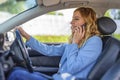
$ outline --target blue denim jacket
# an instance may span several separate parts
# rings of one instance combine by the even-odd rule
[[[39,52],[45,55],[52,56],[62,56],[61,60],[59,64],[59,68],[58,73],[61,73],[59,74],[52,75],[54,76],[52,77],[56,80],[60,80],[65,77],[61,75],[65,73],[67,73],[75,77],[82,78],[86,78],[89,72],[95,63],[102,50],[102,41],[100,37],[96,36],[93,36],[91,37],[79,48],[78,49],[78,45],[74,43],[70,44],[66,44],[56,45],[57,46],[53,45],[49,46],[40,42],[39,43],[36,39],[35,40],[32,36],[29,41],[26,42],[26,45]]]

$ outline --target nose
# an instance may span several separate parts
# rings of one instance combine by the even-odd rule
[[[71,25],[75,24],[73,22],[73,19],[70,23]]]

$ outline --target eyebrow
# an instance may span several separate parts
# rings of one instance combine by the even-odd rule
[[[73,18],[82,18],[79,16],[73,16]]]

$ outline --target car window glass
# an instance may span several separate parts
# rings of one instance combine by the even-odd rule
[[[71,21],[73,12],[75,8],[71,8],[73,9],[67,9],[61,10],[50,12],[48,13],[38,17],[34,19],[29,21],[22,25],[23,27],[26,31],[27,32],[34,37],[43,42],[54,43],[61,43],[68,42],[68,39],[71,33],[71,29],[69,28],[71,28],[70,21]]]
[[[37,0],[0,0],[0,24],[7,20],[20,13],[35,6],[36,4],[37,6],[36,1]]]
[[[120,9],[110,9],[106,11],[105,16],[112,18],[116,23],[117,24],[117,28],[114,34],[112,35],[115,37],[120,40]]]

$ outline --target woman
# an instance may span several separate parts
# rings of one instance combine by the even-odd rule
[[[28,34],[21,28],[19,28],[19,30],[22,36],[27,39],[26,45],[39,52],[44,54],[45,55],[54,56],[58,55],[62,56],[61,60],[59,66],[60,64],[59,68],[58,73],[54,74],[53,77],[54,80],[70,80],[70,79],[75,77],[80,78],[87,78],[87,76],[89,72],[95,63],[102,50],[102,41],[100,37],[100,34],[97,27],[96,22],[96,14],[94,10],[90,8],[86,7],[81,7],[79,8],[78,8],[74,11],[73,16],[71,23],[72,34],[69,41],[71,43],[67,44],[62,44],[58,46],[49,46],[39,42],[32,37]],[[9,80],[49,80],[45,77],[41,76],[41,74],[37,73],[30,73],[24,70],[16,70],[12,72],[8,79]]]

